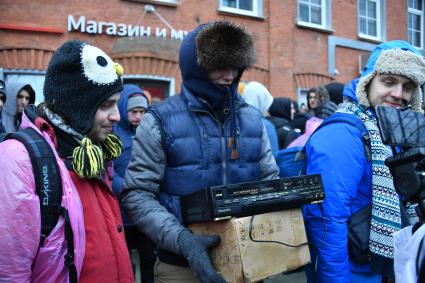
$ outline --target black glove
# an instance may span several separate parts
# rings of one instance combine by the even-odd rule
[[[209,236],[205,235],[195,235],[185,229],[179,236],[177,241],[178,243],[181,255],[187,259],[191,268],[196,274],[197,278],[203,283],[226,283],[222,276],[217,273],[214,268],[212,264],[208,253],[208,249],[217,245],[220,241],[220,237],[217,235],[213,235]]]

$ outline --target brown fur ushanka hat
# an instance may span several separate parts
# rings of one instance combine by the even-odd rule
[[[256,59],[256,51],[253,37],[248,30],[244,27],[228,21],[217,21],[206,25],[206,27],[201,30],[196,37],[197,59],[199,65],[208,70],[231,67],[241,69],[252,67]]]

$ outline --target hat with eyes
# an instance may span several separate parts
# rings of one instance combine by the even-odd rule
[[[94,117],[100,105],[107,99],[114,94],[119,92],[123,89],[121,78],[123,71],[121,66],[113,62],[109,56],[105,54],[102,50],[85,42],[72,40],[66,42],[55,51],[49,63],[44,84],[44,91],[45,101],[50,110],[58,114],[75,130],[84,135],[89,132],[93,124]]]

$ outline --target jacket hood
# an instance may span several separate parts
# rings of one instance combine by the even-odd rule
[[[31,86],[29,84],[21,82],[12,82],[7,84],[6,89],[6,95],[7,99],[3,109],[8,113],[8,115],[12,116],[16,115],[17,111],[17,103],[16,99],[18,94],[22,88],[26,87],[30,89],[29,93],[30,95],[29,104],[34,104],[35,102],[35,92]]]
[[[273,102],[273,97],[270,93],[265,86],[258,82],[249,82],[245,87],[243,95],[244,100],[249,104],[256,108],[263,114],[270,110],[269,109]]]
[[[186,36],[181,44],[179,56],[179,64],[184,87],[194,95],[208,102],[214,109],[218,109],[224,105],[225,94],[229,94],[236,95],[239,81],[245,68],[252,65],[246,64],[242,64],[238,62],[238,54],[242,53],[239,49],[232,53],[231,51],[235,44],[231,40],[221,43],[227,46],[219,46],[217,50],[225,50],[228,52],[213,52],[212,46],[208,46],[208,36],[223,33],[224,29],[216,23],[207,23],[197,27]],[[217,68],[236,67],[239,71],[238,76],[231,85],[230,89],[216,85],[208,77],[207,70],[205,67],[212,67]],[[232,25],[229,29],[236,33],[237,25]],[[229,56],[228,60],[223,61],[225,54]],[[238,33],[244,33],[245,30],[240,29]],[[198,35],[200,35],[200,41],[197,43]],[[222,65],[217,63],[223,60]],[[253,61],[246,60],[251,64]],[[223,34],[222,38],[227,38]],[[216,46],[219,43],[215,42]],[[201,57],[198,56],[201,52]]]
[[[279,97],[281,98],[275,98],[269,110],[270,115],[284,118],[288,120],[289,121],[291,121],[291,103],[293,103],[290,98],[283,97]]]
[[[412,110],[422,112],[421,108],[423,97],[421,89],[421,85],[425,83],[425,61],[419,51],[407,42],[400,40],[381,43],[372,52],[365,67],[362,72],[360,78],[351,81],[344,89],[344,96],[348,97],[366,107],[371,107],[366,92],[367,86],[377,74],[392,74],[406,77],[413,81],[416,86],[410,104]]]
[[[119,100],[118,101],[117,105],[120,115],[120,122],[118,123],[122,128],[127,129],[131,128],[131,127],[128,120],[127,113],[127,104],[130,96],[134,94],[143,94],[144,96],[144,91],[139,87],[137,85],[131,84],[125,84],[122,91],[121,91]]]
[[[29,100],[29,104],[35,104],[35,92],[33,88],[29,84],[21,82],[11,82],[6,85],[6,102],[1,113],[2,117],[2,123],[4,128],[6,132],[13,132],[17,131],[16,125],[17,103],[17,95],[25,86],[29,91],[30,96]]]

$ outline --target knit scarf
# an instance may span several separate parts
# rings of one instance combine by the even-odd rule
[[[104,142],[99,145],[95,144],[86,136],[84,136],[72,128],[58,115],[51,111],[44,105],[38,105],[39,112],[58,128],[72,137],[72,138],[80,145],[74,148],[72,156],[72,166],[75,173],[82,178],[99,178],[104,169],[104,160],[112,160],[117,158],[121,154],[122,146],[121,142],[117,136],[112,134],[109,134]]]
[[[393,234],[401,229],[401,225],[400,202],[399,197],[393,185],[393,179],[389,169],[384,162],[387,158],[393,155],[391,148],[383,143],[380,134],[375,115],[372,110],[348,100],[344,100],[340,105],[337,112],[350,113],[358,117],[364,124],[369,134],[371,145],[372,161],[372,212],[369,244],[369,248],[372,253],[388,258],[393,258],[394,254],[393,241]]]

